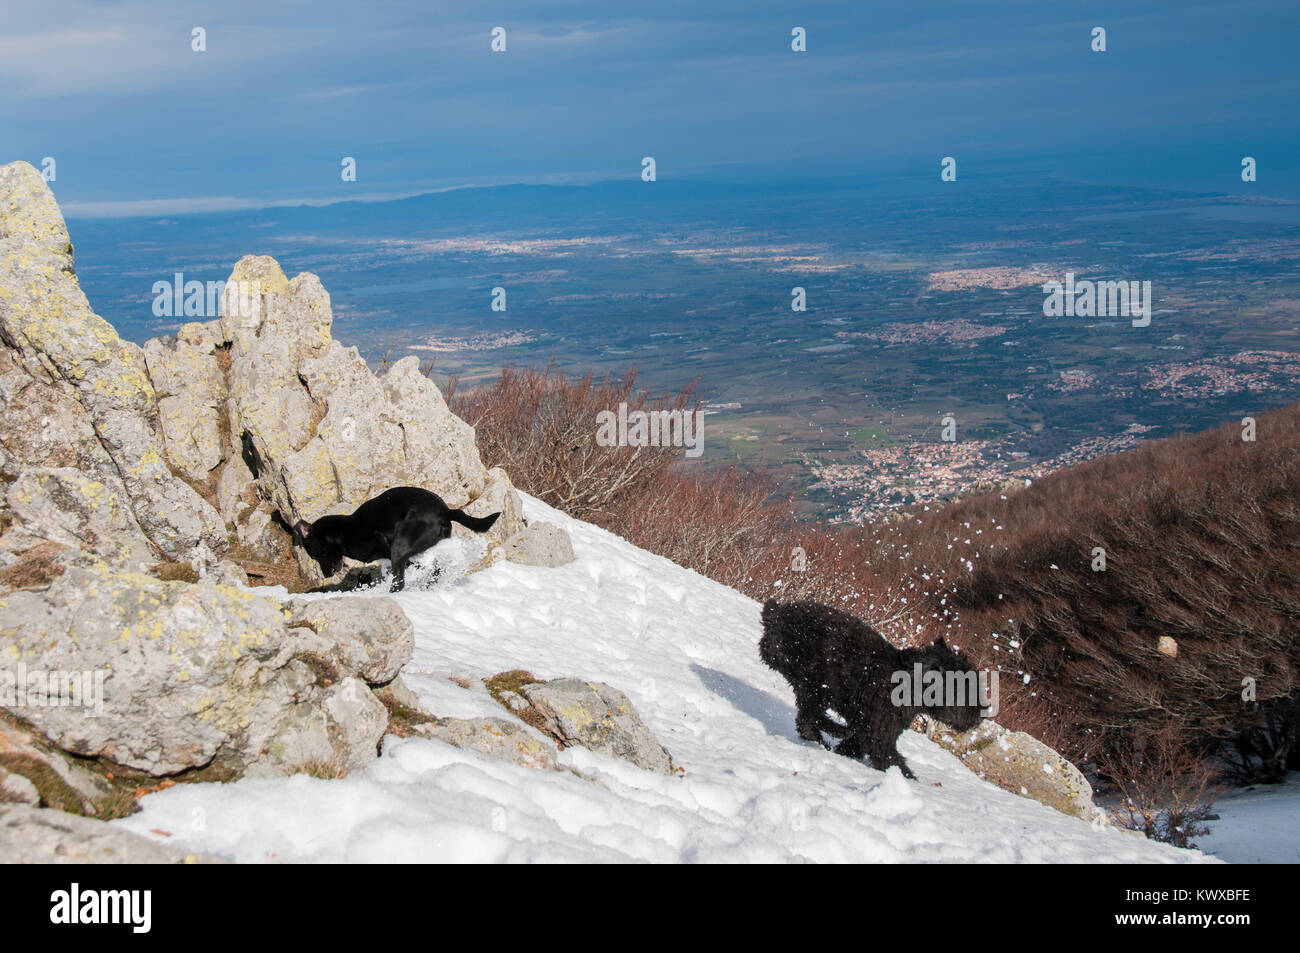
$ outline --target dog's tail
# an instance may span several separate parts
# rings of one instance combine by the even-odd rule
[[[486,517],[480,518],[470,516],[459,510],[451,510],[448,514],[449,519],[475,532],[482,533],[487,532],[494,524],[501,514],[499,512]]]

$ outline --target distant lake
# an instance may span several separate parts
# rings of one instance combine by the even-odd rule
[[[1109,221],[1151,219],[1157,217],[1176,217],[1185,216],[1204,220],[1269,223],[1274,224],[1300,224],[1300,203],[1292,205],[1265,205],[1222,203],[1216,202],[1210,204],[1169,209],[1120,211],[1099,213],[1079,217],[1077,221]]]

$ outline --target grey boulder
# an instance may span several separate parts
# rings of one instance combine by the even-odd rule
[[[606,684],[568,678],[519,685],[516,690],[496,693],[498,700],[522,720],[555,739],[561,748],[576,745],[632,763],[646,770],[670,775],[674,769],[670,756],[643,721],[625,694]]]

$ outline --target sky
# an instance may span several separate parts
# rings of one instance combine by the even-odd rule
[[[1300,2],[1281,1],[1076,3],[1072,0],[982,0],[781,4],[763,0],[487,2],[224,0],[217,2],[53,0],[7,6],[0,48],[0,161],[56,159],[54,188],[68,216],[174,213],[391,197],[469,185],[637,178],[644,155],[656,158],[658,175],[722,181],[854,175],[938,175],[940,158],[954,155],[962,173],[991,174],[1021,169],[1204,191],[1239,191],[1242,156],[1259,161],[1258,193],[1300,197],[1300,78],[1294,64],[1300,33]],[[356,158],[356,182],[341,180],[342,158]],[[807,52],[791,50],[792,28],[805,28]],[[1095,26],[1106,28],[1106,53],[1090,49]],[[491,50],[491,30],[505,28],[506,52]],[[206,30],[206,51],[192,50],[194,28]]]

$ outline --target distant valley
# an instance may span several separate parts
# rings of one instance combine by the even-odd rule
[[[221,280],[241,254],[272,254],[288,272],[315,271],[332,295],[336,335],[376,362],[413,353],[432,362],[436,380],[455,375],[464,386],[489,379],[502,364],[556,364],[569,371],[617,372],[635,365],[645,385],[668,393],[697,379],[708,417],[701,466],[735,461],[776,470],[802,497],[807,515],[867,522],[884,511],[1020,479],[1156,437],[1202,429],[1300,399],[1300,204],[1009,178],[963,179],[960,189],[918,179],[899,184],[848,180],[758,186],[670,182],[466,189],[394,201],[150,219],[71,220],[80,278],[94,308],[136,342],[175,329],[179,319],[154,316],[152,285],[181,271],[187,279]],[[1098,280],[1151,281],[1153,304],[1150,326],[1136,327],[1124,316],[1045,317],[1043,283],[1068,273]],[[505,311],[492,310],[495,288],[504,289]],[[791,309],[802,287],[806,311]]]

